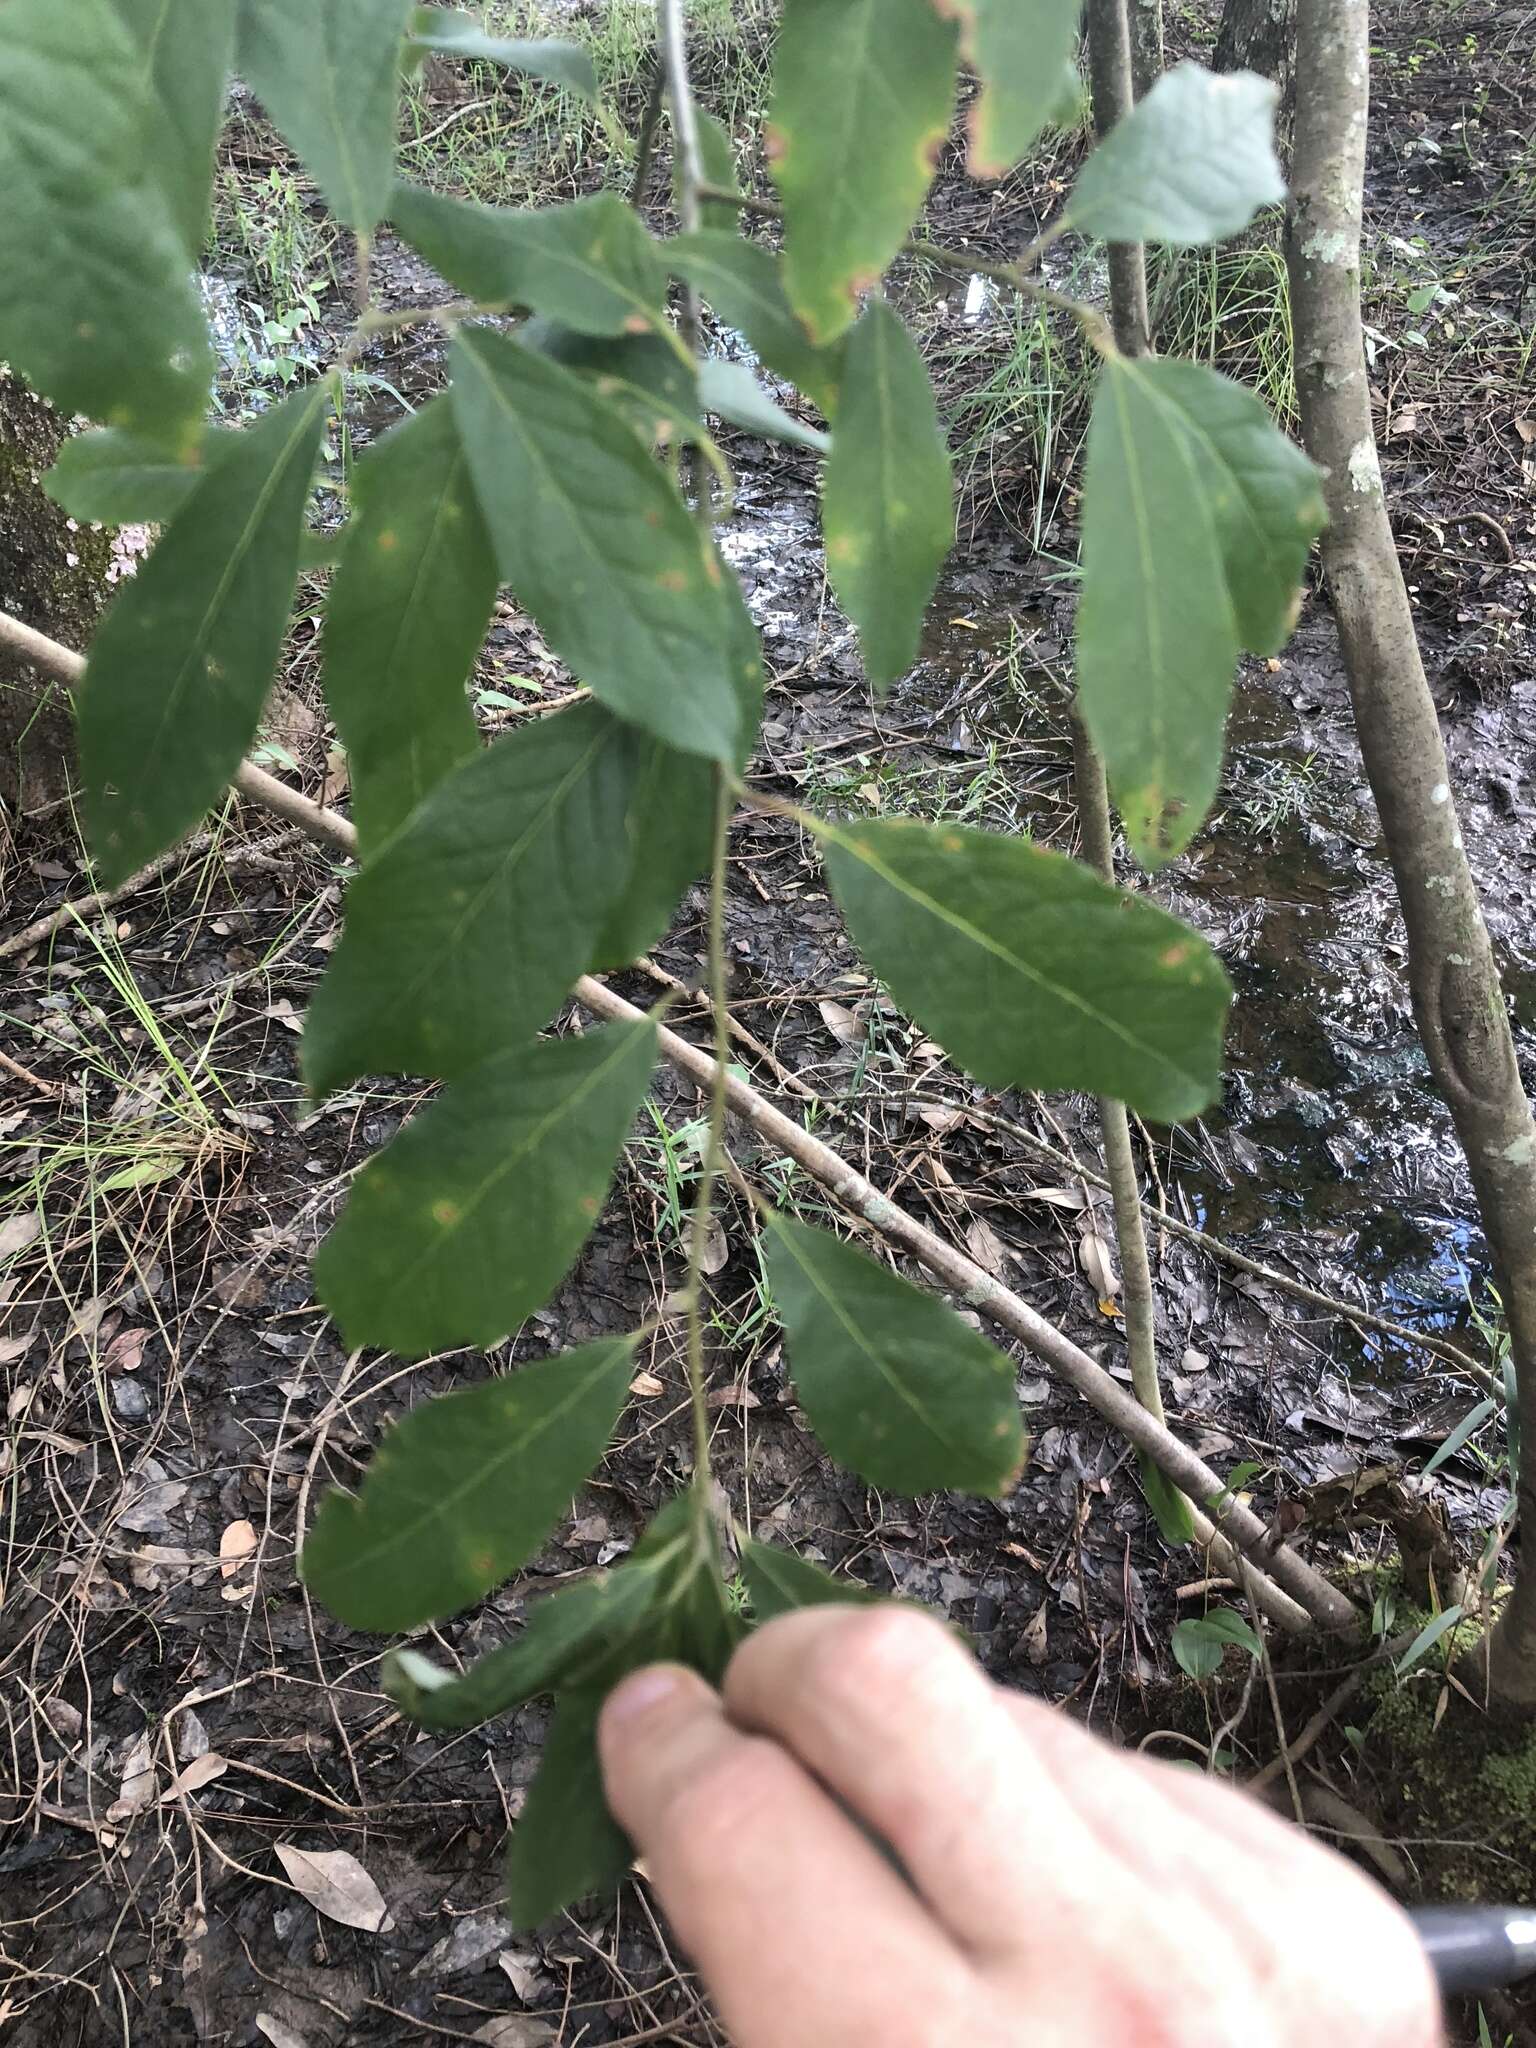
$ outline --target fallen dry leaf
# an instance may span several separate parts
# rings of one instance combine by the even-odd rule
[[[189,1795],[224,1775],[228,1768],[228,1761],[217,1753],[209,1752],[195,1758],[176,1777],[161,1796],[161,1804]]]
[[[476,2042],[489,2044],[489,2048],[536,2048],[557,2038],[552,2028],[543,2021],[516,2014],[497,2015],[483,2024],[469,2038]]]
[[[1079,1245],[1078,1256],[1081,1267],[1101,1299],[1112,1298],[1120,1292],[1120,1284],[1112,1264],[1109,1246],[1103,1238],[1090,1229],[1083,1232]]]
[[[964,1121],[964,1112],[958,1109],[924,1106],[919,1109],[918,1114],[922,1122],[929,1128],[940,1134],[946,1133]]]
[[[136,1740],[126,1756],[121,1770],[119,1796],[108,1809],[105,1817],[111,1823],[130,1818],[155,1802],[158,1790],[158,1776],[154,1762],[150,1735],[146,1729]]]
[[[147,1329],[129,1326],[119,1330],[105,1349],[101,1362],[107,1370],[131,1373],[137,1370],[150,1333]]]
[[[235,1575],[246,1561],[257,1549],[259,1539],[252,1523],[247,1520],[238,1520],[226,1526],[220,1538],[219,1551],[221,1576],[226,1579]]]
[[[1046,1627],[1046,1604],[1042,1602],[1021,1633],[1021,1644],[1030,1663],[1037,1667],[1045,1662],[1049,1654]]]
[[[308,2048],[307,2039],[274,2015],[266,2013],[256,2013],[254,2023],[259,2032],[272,2044],[272,2048]]]
[[[865,1028],[858,1016],[845,1006],[829,999],[822,999],[816,1006],[827,1029],[844,1045],[861,1045],[865,1038]]]
[[[23,1356],[32,1343],[32,1332],[24,1335],[0,1338],[0,1365],[11,1363]]]
[[[1186,1374],[1196,1374],[1208,1370],[1210,1362],[1207,1355],[1194,1348],[1186,1348],[1181,1358],[1180,1371]]]
[[[393,1923],[390,1912],[376,1884],[356,1858],[347,1851],[313,1851],[293,1844],[276,1844],[276,1853],[293,1885],[322,1916],[366,1932],[382,1932]]]
[[[1051,1206],[1073,1213],[1079,1213],[1088,1207],[1088,1200],[1081,1189],[1068,1187],[1047,1187],[1028,1190],[1028,1199],[1044,1202]]]
[[[36,1211],[24,1211],[10,1216],[0,1223],[0,1259],[9,1258],[27,1247],[41,1234],[41,1219]]]
[[[724,1230],[717,1219],[711,1218],[700,1264],[703,1274],[712,1277],[728,1263],[730,1252],[729,1244]]]
[[[650,1371],[642,1371],[630,1382],[630,1392],[640,1398],[648,1399],[658,1397],[665,1391],[663,1381]]]
[[[1006,1250],[996,1233],[984,1218],[976,1217],[969,1225],[965,1233],[966,1248],[974,1262],[994,1278],[1002,1276],[1006,1262]]]

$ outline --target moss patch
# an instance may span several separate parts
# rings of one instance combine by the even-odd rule
[[[1375,1705],[1366,1730],[1365,1754],[1381,1788],[1386,1831],[1409,1840],[1428,1896],[1450,1899],[1498,1898],[1520,1903],[1536,1903],[1536,1723],[1512,1729],[1489,1721],[1454,1690],[1438,1727],[1434,1718],[1441,1687],[1434,1669],[1422,1669],[1399,1681],[1387,1667],[1366,1688]]]

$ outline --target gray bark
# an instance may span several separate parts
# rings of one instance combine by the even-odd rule
[[[1084,22],[1095,130],[1100,139],[1133,107],[1135,92],[1126,0],[1087,0]],[[1144,251],[1141,244],[1110,244],[1107,251],[1112,323],[1117,346],[1126,354],[1145,353],[1149,345],[1149,322]]]
[[[1165,68],[1163,0],[1128,0],[1128,20],[1134,93],[1137,100],[1145,96]]]
[[[1288,158],[1293,136],[1295,105],[1296,0],[1225,0],[1211,65],[1217,73],[1248,70],[1272,80],[1279,89],[1276,123],[1277,144],[1283,160]]]
[[[1299,405],[1305,445],[1324,472],[1330,524],[1321,546],[1366,770],[1375,799],[1407,929],[1411,993],[1421,1038],[1465,1151],[1507,1320],[1518,1381],[1523,1460],[1517,1491],[1525,1544],[1536,1542],[1536,1128],[1520,1079],[1503,993],[1458,824],[1447,761],[1384,501],[1371,412],[1360,312],[1360,238],[1369,84],[1368,0],[1299,0],[1294,176],[1287,235]],[[1536,1711],[1536,1565],[1527,1560],[1485,1652],[1490,1693],[1507,1708]]]

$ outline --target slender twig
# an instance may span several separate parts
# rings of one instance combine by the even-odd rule
[[[1064,220],[1034,240],[1016,262],[1001,261],[918,237],[910,237],[901,244],[903,253],[959,276],[977,274],[1072,316],[1093,346],[1103,352],[1114,346],[1102,314],[1095,308],[1053,288],[1026,273],[1067,224]],[[729,205],[760,218],[783,221],[783,209],[778,203],[705,182],[699,188],[700,199]]]
[[[1128,1357],[1136,1398],[1161,1421],[1164,1415],[1156,1348],[1153,1287],[1139,1183],[1125,1102],[1102,1095],[1097,1104],[1120,1263]],[[1111,887],[1115,882],[1111,815],[1104,766],[1077,707],[1073,711],[1074,789],[1085,862]]]
[[[703,1333],[703,1273],[713,1218],[714,1193],[724,1151],[729,1040],[725,998],[724,913],[728,827],[733,804],[724,775],[717,771],[708,928],[708,967],[715,1046],[714,1072],[709,1091],[708,1133],[691,1221],[687,1285],[687,1362],[694,1435],[696,1485],[706,1496],[710,1478],[710,1431]]]
[[[900,1208],[838,1155],[701,1049],[662,1026],[658,1031],[659,1049],[668,1062],[710,1090],[723,1072],[725,1101],[779,1152],[791,1158],[861,1221],[910,1253],[943,1284],[1006,1329],[1191,1497],[1211,1502],[1221,1525],[1214,1535],[1202,1514],[1196,1524],[1223,1566],[1235,1568],[1238,1550],[1263,1559],[1258,1593],[1269,1616],[1291,1632],[1305,1632],[1313,1623],[1335,1632],[1358,1626],[1359,1614],[1349,1599],[1286,1544],[1275,1542],[1273,1532],[1195,1453],[1152,1417],[1090,1356],[976,1263]],[[282,814],[318,841],[356,855],[356,832],[349,820],[255,771],[261,782],[274,784],[284,800]],[[44,669],[66,681],[77,679],[81,657],[0,612],[0,641],[19,646]],[[594,977],[583,975],[573,987],[574,998],[595,1015],[635,1022],[645,1014]],[[753,802],[763,808],[783,809],[809,827],[820,823],[779,800],[753,791]]]

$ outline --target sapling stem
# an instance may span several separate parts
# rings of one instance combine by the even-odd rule
[[[687,1362],[694,1435],[696,1491],[707,1501],[711,1475],[706,1367],[703,1330],[703,1272],[714,1211],[714,1194],[724,1154],[729,1028],[725,982],[724,912],[728,826],[734,804],[725,772],[717,769],[713,847],[710,880],[707,969],[714,1042],[715,1068],[710,1087],[707,1138],[691,1221],[687,1279]]]

